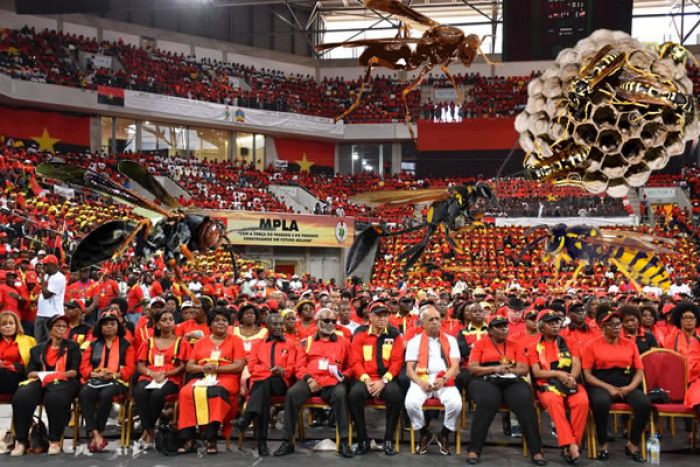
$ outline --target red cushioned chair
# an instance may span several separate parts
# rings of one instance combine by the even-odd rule
[[[697,426],[696,413],[691,409],[684,407],[684,400],[688,385],[687,376],[687,362],[684,356],[672,350],[656,348],[644,353],[641,357],[644,367],[644,378],[643,382],[645,393],[655,388],[659,388],[666,391],[670,399],[669,403],[653,404],[653,409],[659,417],[670,417],[673,424],[676,418],[691,418],[692,436],[691,446],[694,450]],[[656,433],[654,417],[651,418],[651,432]]]
[[[426,400],[422,407],[424,411],[431,410],[444,411],[445,409],[438,398],[433,397]],[[455,445],[456,455],[461,455],[461,421],[463,417],[461,415],[457,417],[457,424],[455,432]],[[411,453],[416,454],[415,445],[415,432],[412,423],[410,425],[410,439]],[[461,410],[465,410],[464,404]]]
[[[321,409],[332,409],[331,405],[326,403],[321,397],[309,397],[302,405],[299,414],[298,426],[299,436],[302,441],[305,439],[305,419],[304,414],[306,409],[312,409],[316,408]],[[338,424],[336,422],[336,449],[340,451],[340,432]],[[352,431],[349,427],[348,432],[348,443],[352,446]],[[350,418],[348,418],[350,426],[351,425]]]

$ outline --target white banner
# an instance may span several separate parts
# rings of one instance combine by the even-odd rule
[[[75,195],[75,193],[74,189],[63,186],[58,185],[54,185],[53,188],[54,193],[68,199],[72,199]]]
[[[154,94],[136,91],[124,90],[124,107],[146,111],[153,111],[180,116],[185,115],[192,117],[222,122],[228,122],[241,126],[253,126],[292,131],[296,133],[343,135],[343,121],[336,122],[332,119],[298,114],[230,106],[203,101],[192,100],[184,98]]]
[[[496,226],[532,226],[540,224],[551,225],[562,223],[569,226],[586,224],[592,226],[612,226],[616,225],[627,226],[633,226],[638,225],[638,218],[635,216],[627,216],[623,217],[551,217],[547,218],[527,217],[501,218],[496,218],[495,221]]]
[[[434,98],[435,101],[457,101],[457,96],[456,92],[454,88],[450,87],[451,88],[433,88]]]
[[[675,198],[676,194],[676,187],[667,187],[665,188],[644,188],[644,192],[648,199],[657,198]]]
[[[111,69],[112,67],[112,57],[106,55],[86,53],[86,57],[90,59],[95,67],[104,68]]]
[[[288,167],[288,161],[284,160],[275,160],[274,163],[274,167],[277,169],[287,169]]]

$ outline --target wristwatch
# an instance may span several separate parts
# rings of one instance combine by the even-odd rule
[[[390,381],[387,377],[383,377],[382,380],[385,385],[389,383]]]

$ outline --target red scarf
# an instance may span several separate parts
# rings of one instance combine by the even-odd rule
[[[120,363],[120,338],[115,338],[109,351],[109,360],[105,367],[105,355],[107,351],[107,347],[106,342],[104,346],[99,367],[100,368],[106,369],[115,374],[119,373]]]
[[[428,382],[428,337],[425,331],[421,335],[416,372],[420,379]],[[441,356],[445,362],[447,368],[449,369],[450,365],[449,357],[450,353],[450,344],[445,333],[441,331],[439,336],[441,347]],[[454,379],[450,379],[445,384],[445,386],[454,386]],[[444,376],[445,372],[440,372],[436,377],[440,377]]]

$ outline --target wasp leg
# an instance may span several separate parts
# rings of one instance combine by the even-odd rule
[[[447,65],[442,65],[440,68],[446,77],[447,77],[455,91],[457,96],[457,102],[454,104],[461,106],[463,103],[464,98],[463,93],[459,89],[454,78],[449,71]]]
[[[131,245],[139,233],[143,232],[145,236],[149,235],[151,231],[152,225],[151,221],[147,219],[143,219],[138,222],[138,225],[129,235],[123,242],[121,247],[115,251],[111,258],[116,258],[122,255]]]
[[[378,57],[371,57],[368,62],[367,68],[359,90],[356,98],[352,105],[347,109],[340,115],[335,118],[336,123],[337,122],[343,119],[348,115],[354,111],[359,105],[366,86],[370,78],[373,66],[378,65],[380,61]]]
[[[617,267],[617,268],[624,276],[630,280],[637,292],[641,292],[643,290],[640,286],[632,276],[631,272],[624,265],[614,258],[610,258],[609,261]]]
[[[405,112],[405,121],[411,135],[412,140],[415,142],[416,140],[415,133],[412,127],[411,123],[412,121],[406,97],[411,92],[423,81],[425,77],[432,69],[434,65],[428,64],[423,67],[423,68],[415,80],[405,88],[402,92],[402,98],[404,106]]]
[[[371,225],[356,236],[350,249],[347,256],[345,270],[347,275],[350,275],[362,262],[376,247],[379,241],[379,238],[386,235],[384,229],[377,225]]]
[[[404,272],[408,270],[413,266],[423,253],[436,229],[435,224],[428,224],[428,227],[422,240],[417,244],[404,251],[398,258],[400,260],[406,259],[406,262],[403,268]]]
[[[565,284],[565,288],[568,289],[574,282],[577,278],[584,267],[588,264],[586,260],[581,260],[577,266],[571,279]]]
[[[455,251],[460,254],[464,254],[464,250],[457,245],[453,237],[450,235],[449,228],[445,227],[445,237],[451,249]]]

